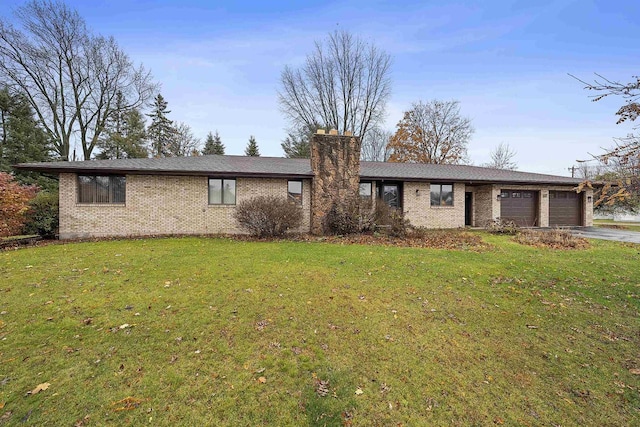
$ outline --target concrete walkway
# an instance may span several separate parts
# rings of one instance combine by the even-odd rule
[[[618,229],[613,229],[602,227],[576,227],[568,230],[574,235],[580,237],[615,241],[635,243],[640,244],[640,232]]]

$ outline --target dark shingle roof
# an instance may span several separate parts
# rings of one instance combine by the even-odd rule
[[[119,173],[181,175],[220,175],[246,177],[313,177],[309,159],[294,159],[266,157],[225,156],[209,155],[205,156],[140,159],[97,160],[71,162],[24,163],[16,166],[19,169],[56,173],[72,172],[77,173]],[[542,174],[484,168],[477,166],[367,162],[361,162],[361,174],[362,179],[456,181],[470,182],[554,184],[577,185],[582,179]]]

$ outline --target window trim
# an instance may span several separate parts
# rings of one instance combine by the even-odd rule
[[[455,186],[453,182],[449,183],[444,181],[443,183],[430,183],[429,193],[430,203],[430,208],[450,208],[455,206]],[[442,188],[444,185],[451,186],[451,204],[443,204],[442,193],[443,193]],[[432,189],[435,185],[439,187],[439,204],[434,204],[432,197],[432,193],[433,193]]]
[[[81,174],[76,174],[76,204],[81,205],[93,205],[116,206],[124,206],[126,203],[126,198],[127,190],[126,192],[127,182],[126,175],[116,174],[91,174],[83,173]],[[81,177],[96,178],[95,183],[96,188],[93,190],[92,195],[94,200],[89,201],[81,200]],[[97,193],[97,177],[106,178],[109,180],[107,189],[109,201],[95,201],[95,197]],[[113,179],[122,177],[123,183],[123,201],[114,201],[115,198]]]
[[[296,205],[301,206],[303,205],[303,196],[304,188],[303,181],[301,180],[287,180],[287,200],[292,203]],[[300,190],[299,197],[294,196],[291,194],[299,194],[297,193],[292,193],[290,190],[290,186],[289,188],[290,183],[299,183],[300,185]]]
[[[208,177],[207,183],[208,191],[208,199],[207,201],[209,206],[235,206],[237,203],[237,178],[221,177]],[[220,190],[221,192],[220,197],[221,203],[211,203],[211,180],[221,180],[221,185]],[[234,198],[233,203],[226,203],[224,199],[224,189],[225,181],[234,181]]]

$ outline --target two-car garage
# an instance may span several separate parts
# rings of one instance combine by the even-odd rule
[[[508,189],[503,189],[500,193],[500,203],[501,219],[511,221],[521,227],[540,226],[539,213],[539,201],[540,191],[535,191]],[[551,227],[562,226],[578,226],[582,225],[582,194],[571,191],[549,191],[549,219],[548,224]]]

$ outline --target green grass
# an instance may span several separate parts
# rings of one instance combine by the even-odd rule
[[[594,220],[594,226],[604,227],[613,226],[613,228],[617,228],[640,232],[640,223],[617,222],[612,220]]]
[[[640,368],[640,246],[593,240],[591,250],[553,251],[521,246],[506,237],[481,234],[495,249],[478,252],[313,243],[261,243],[201,238],[149,239],[54,245],[0,253],[0,419],[0,424],[55,425],[138,425],[297,426],[480,425],[640,425],[640,377],[629,370]],[[319,380],[329,381],[327,397],[316,393]],[[52,385],[33,396],[26,393],[45,381]],[[117,402],[128,397],[140,399],[135,406]]]

